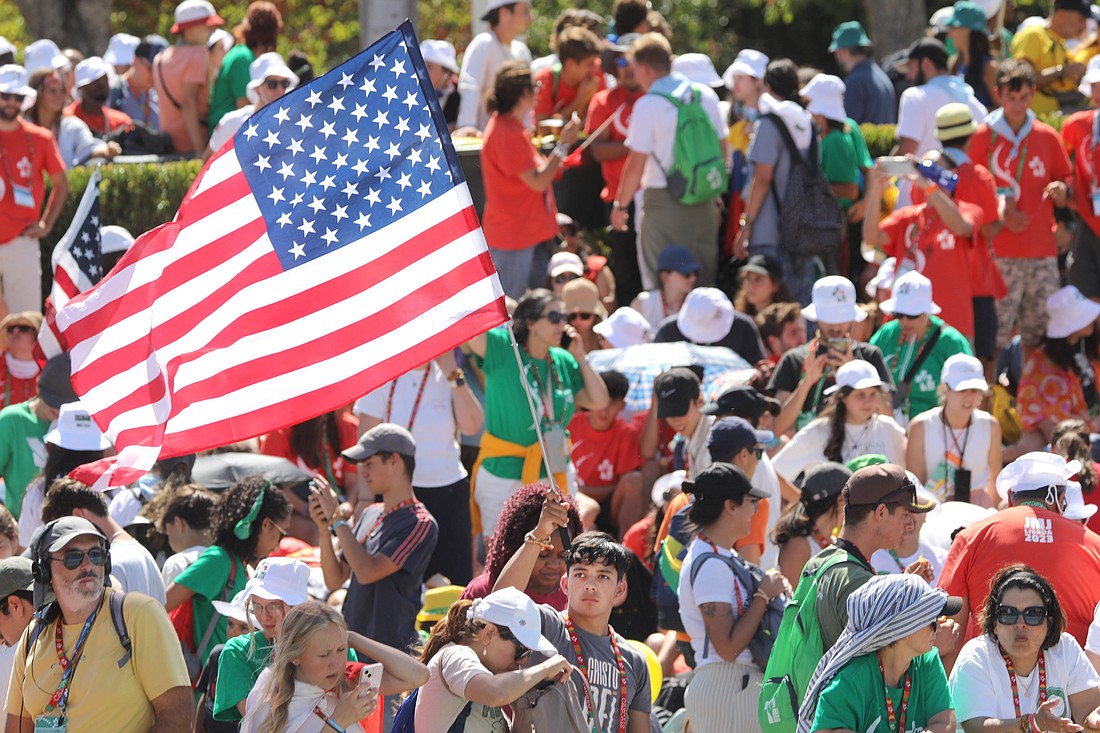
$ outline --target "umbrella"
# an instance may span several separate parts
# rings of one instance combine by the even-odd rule
[[[685,342],[649,343],[618,349],[599,350],[588,355],[587,361],[597,372],[611,370],[623,373],[631,383],[625,408],[635,413],[647,410],[651,407],[653,380],[661,373],[674,366],[702,366],[704,370],[704,390],[713,381],[721,377],[728,379],[727,373],[753,369],[747,361],[728,348],[716,346],[700,346]]]
[[[195,482],[211,490],[220,491],[248,476],[261,475],[275,484],[287,486],[307,482],[312,476],[285,458],[245,452],[229,452],[202,456],[196,460],[192,475]]]

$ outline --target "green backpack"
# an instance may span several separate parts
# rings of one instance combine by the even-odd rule
[[[763,685],[758,705],[758,715],[763,733],[796,733],[799,709],[812,675],[824,654],[822,638],[816,612],[818,582],[827,569],[846,562],[854,562],[846,551],[839,550],[809,575],[804,571],[792,598],[787,604],[765,672]]]
[[[728,174],[720,141],[712,123],[701,103],[702,89],[693,83],[689,100],[683,101],[671,95],[657,93],[669,101],[677,108],[677,123],[673,149],[674,157],[672,166],[666,169],[662,165],[667,181],[667,189],[672,196],[685,205],[695,205],[711,201],[725,193],[728,183]]]

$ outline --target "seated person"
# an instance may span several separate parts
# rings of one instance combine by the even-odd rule
[[[699,345],[723,346],[735,352],[751,365],[765,359],[765,352],[755,322],[747,315],[736,312],[732,303],[722,290],[705,287],[692,290],[687,296],[680,311],[674,316],[669,316],[659,325],[654,339],[654,343],[685,341]]]
[[[582,118],[586,115],[591,97],[606,87],[598,61],[601,48],[599,37],[590,30],[579,27],[566,27],[557,38],[559,63],[540,70],[535,74],[537,93],[535,112],[536,120],[540,122],[547,118],[569,119],[575,112]]]
[[[767,353],[766,359],[774,364],[778,364],[784,353],[805,344],[807,339],[806,324],[802,317],[800,304],[793,302],[777,302],[767,306],[754,317]]]

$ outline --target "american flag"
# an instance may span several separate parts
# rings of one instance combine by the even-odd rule
[[[174,221],[142,236],[101,284],[58,313],[58,323],[72,347],[73,383],[84,404],[120,452],[96,484],[117,486],[134,480],[158,458],[207,449],[294,424],[345,405],[405,371],[506,320],[503,296],[410,22],[406,23],[333,71],[257,111],[210,161],[194,182]]]
[[[68,229],[58,242],[52,253],[53,283],[50,295],[47,300],[45,322],[39,333],[35,357],[41,366],[49,359],[65,351],[64,341],[55,321],[57,311],[65,306],[75,296],[91,288],[102,276],[102,265],[100,221],[100,172],[98,165],[90,177],[73,219]]]

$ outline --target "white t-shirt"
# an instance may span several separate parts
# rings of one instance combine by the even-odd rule
[[[690,544],[681,569],[679,591],[680,615],[686,632],[691,638],[697,669],[705,665],[724,661],[718,653],[712,640],[704,655],[706,636],[705,626],[699,606],[705,603],[726,603],[732,606],[735,623],[749,599],[748,589],[739,581],[726,563],[716,558],[708,559],[700,569],[694,583],[690,582],[696,557],[705,553],[713,553],[715,548],[700,539],[696,539]],[[735,661],[742,664],[755,666],[747,647],[738,656]],[[731,558],[736,551],[718,547],[718,554]]]
[[[296,679],[292,695],[287,706],[287,721],[279,733],[332,733],[332,729],[321,717],[312,712],[317,706],[327,715],[332,715],[336,706],[336,694],[327,694],[319,688]],[[262,670],[246,700],[245,706],[246,712],[239,729],[241,733],[257,733],[262,730],[272,707],[268,695],[268,683],[271,673],[271,668],[267,667]],[[357,722],[345,728],[346,733],[364,733],[362,726]]]
[[[666,189],[667,183],[664,171],[672,167],[674,160],[673,147],[677,125],[678,112],[673,103],[657,92],[686,100],[690,88],[701,90],[701,103],[712,123],[719,140],[725,140],[728,129],[718,109],[718,96],[710,88],[699,85],[690,86],[686,78],[674,73],[654,82],[647,93],[637,100],[632,115],[625,144],[631,151],[646,154],[647,159],[641,184],[643,188]]]
[[[906,567],[915,562],[923,556],[930,563],[933,575],[932,585],[936,586],[947,555],[947,551],[924,542],[920,541],[916,552],[911,555],[894,557],[888,550],[878,550],[872,555],[871,560],[872,567],[880,574],[894,574],[903,573]]]
[[[943,150],[942,144],[936,137],[935,115],[937,110],[949,103],[958,102],[967,104],[975,120],[983,120],[988,110],[975,97],[972,90],[961,78],[946,75],[933,78],[924,85],[907,88],[900,96],[898,121],[894,136],[898,139],[909,138],[918,142],[917,155],[932,150]]]
[[[146,548],[133,538],[110,543],[111,573],[119,582],[124,592],[140,592],[153,598],[162,604],[166,602],[165,586],[156,562]]]
[[[45,493],[44,478],[40,476],[31,481],[26,487],[21,506],[20,516],[18,522],[20,544],[25,547],[29,547],[35,530],[42,526],[41,513]]]
[[[959,724],[975,718],[986,717],[1009,719],[1016,718],[1009,676],[995,638],[984,634],[971,640],[964,645],[950,675],[949,686]],[[1078,643],[1069,633],[1063,633],[1058,643],[1044,652],[1047,677],[1048,697],[1060,697],[1064,705],[1055,707],[1054,714],[1069,716],[1068,696],[1100,686],[1100,679]],[[1039,685],[1037,664],[1027,676],[1016,674],[1022,714],[1033,714],[1038,708]]]
[[[166,561],[161,571],[161,575],[165,588],[181,573],[201,555],[208,548],[202,545],[198,545],[187,548],[183,551],[171,555]]]
[[[493,674],[481,662],[476,651],[468,646],[446,644],[428,663],[430,678],[419,691],[415,707],[414,726],[418,733],[446,733],[469,700],[464,697],[467,684],[477,676]],[[501,709],[474,703],[464,726],[465,733],[501,733],[507,729]]]
[[[905,466],[905,431],[890,417],[876,414],[864,425],[845,424],[845,438],[841,451],[842,461],[846,462],[858,456],[869,454],[885,454],[889,463]],[[773,459],[774,469],[791,483],[800,473],[828,460],[824,454],[830,431],[829,418],[818,418],[807,425],[788,442]]]
[[[211,135],[209,146],[212,152],[216,153],[239,129],[242,125],[256,110],[256,105],[247,105],[224,115],[215,128]]]
[[[661,295],[661,290],[646,290],[637,295],[631,305],[633,309],[642,314],[654,329],[658,328],[665,318],[678,312],[669,311],[666,315],[664,302]]]
[[[496,74],[506,60],[523,60],[530,63],[532,59],[530,51],[523,42],[514,39],[509,45],[505,46],[491,30],[476,35],[464,52],[458,82],[460,100],[457,127],[474,127],[482,131],[488,122],[489,114],[485,106],[485,98],[493,90]]]
[[[687,469],[687,477],[692,480],[701,472],[712,464],[713,460],[709,452],[708,442],[710,430],[716,420],[716,416],[702,415],[693,434],[687,441],[686,447]]]
[[[1100,603],[1098,603],[1094,614],[1093,622],[1089,625],[1085,647],[1086,650],[1095,654],[1100,654]]]
[[[453,407],[452,384],[433,360],[429,376],[413,421],[411,431],[416,444],[416,465],[413,477],[413,486],[417,488],[435,488],[449,486],[466,477],[467,473],[461,463]],[[358,415],[364,415],[409,428],[417,395],[424,378],[425,369],[417,368],[402,375],[394,382],[388,382],[357,401],[353,410]],[[388,414],[391,388],[393,388],[392,414]]]
[[[7,685],[9,684],[15,658],[18,651],[21,647],[18,643],[14,646],[10,646],[0,641],[0,684]]]
[[[765,453],[757,464],[751,481],[754,486],[769,493],[769,514],[766,526],[765,544],[759,567],[770,569],[779,567],[778,558],[779,549],[771,539],[772,534],[782,510],[782,496],[778,476],[769,456]]]

